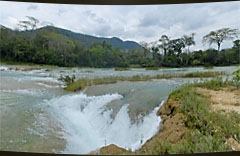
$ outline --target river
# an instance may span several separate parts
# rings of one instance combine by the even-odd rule
[[[62,75],[70,75],[75,74],[77,78],[89,78],[117,76],[150,75],[169,73],[179,73],[197,71],[208,71],[201,68],[181,68],[161,69],[156,71],[146,70],[141,68],[128,71],[116,71],[112,68],[96,69],[98,68],[76,68],[44,67],[28,71],[14,70],[17,68],[30,68],[30,66],[2,65],[0,68],[0,109],[0,150],[5,151],[34,152],[85,154],[109,144],[115,144],[123,148],[135,150],[139,148],[158,131],[160,121],[160,117],[155,114],[163,102],[174,89],[183,84],[196,79],[168,79],[154,80],[143,82],[130,82],[126,81],[113,84],[107,84],[88,87],[82,91],[73,93],[62,90],[64,84],[57,79]],[[234,66],[229,67],[216,67],[209,71],[223,71],[230,74],[240,67]]]

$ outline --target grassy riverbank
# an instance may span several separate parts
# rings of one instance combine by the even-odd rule
[[[169,127],[171,124],[170,120],[179,120],[174,122],[183,123],[179,127],[171,125],[180,131],[174,132],[174,129],[165,129],[165,132],[158,137],[154,138],[145,145],[139,152],[146,152],[149,154],[162,154],[167,153],[171,154],[176,153],[189,153],[214,152],[231,151],[235,148],[239,148],[240,140],[240,115],[235,111],[228,112],[226,109],[214,109],[213,103],[217,101],[212,101],[211,97],[208,95],[211,90],[225,90],[225,92],[240,95],[240,92],[232,81],[223,82],[222,80],[213,80],[186,86],[184,86],[170,94],[165,106],[159,110],[159,115],[163,117],[165,124],[163,128]],[[170,131],[174,133],[164,138],[164,134]],[[240,99],[239,95],[235,100],[236,103],[229,104],[235,106],[237,102]],[[201,92],[201,89],[207,89],[205,92]],[[166,114],[166,112],[170,111],[170,114]]]
[[[116,147],[109,147],[101,148],[98,152],[99,154],[103,154],[107,151],[113,154],[160,154],[191,153],[214,152],[220,152],[236,150],[240,150],[240,103],[239,105],[240,97],[240,91],[235,82],[231,81],[224,81],[220,78],[215,80],[207,81],[183,86],[171,93],[168,99],[159,110],[157,114],[161,116],[162,120],[159,132],[144,144],[141,149],[135,152],[131,152],[123,149],[116,153]],[[232,100],[226,100],[230,98]],[[112,148],[115,151],[111,151]]]
[[[161,79],[180,78],[195,78],[200,77],[198,78],[216,77],[221,76],[226,74],[223,72],[190,72],[192,73],[182,74],[162,74],[150,76],[146,75],[137,75],[130,77],[109,77],[103,78],[85,79],[80,79],[72,83],[68,84],[65,90],[72,91],[78,91],[83,89],[88,86],[103,84],[115,83],[119,81],[149,81],[153,79]]]

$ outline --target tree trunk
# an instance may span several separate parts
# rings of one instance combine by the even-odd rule
[[[220,51],[220,49],[221,43],[218,43],[218,51]]]

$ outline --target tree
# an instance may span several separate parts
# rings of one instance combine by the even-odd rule
[[[142,46],[144,54],[144,57],[147,58],[149,53],[149,47],[147,46],[149,46],[147,42],[141,42],[140,45]]]
[[[162,35],[160,39],[159,40],[160,43],[159,48],[163,50],[163,54],[166,55],[167,53],[168,45],[170,44],[168,44],[170,40],[167,35]]]
[[[35,18],[30,16],[26,16],[29,20],[31,29],[34,30],[36,29],[39,23],[39,20]]]
[[[238,40],[240,39],[236,40],[232,43],[234,43],[234,46],[232,47],[239,48],[240,48],[240,40]]]
[[[188,36],[189,35],[184,35],[182,38],[184,44],[186,44],[184,45],[188,47],[187,49],[187,53],[189,56],[190,51],[190,49],[189,51],[190,46],[195,45],[194,36],[195,35],[193,32],[192,34]],[[189,57],[184,55],[181,55],[185,57],[183,58],[186,58],[186,64],[190,63],[189,62]]]
[[[240,40],[238,40],[240,39],[236,40],[232,43],[234,43],[233,49],[234,47],[236,49],[239,60],[239,65],[240,63]]]
[[[223,41],[227,40],[231,40],[238,36],[239,32],[238,29],[222,28],[224,29],[215,30],[217,31],[212,31],[208,34],[203,37],[203,44],[204,44],[208,43],[210,46],[215,43],[217,44],[218,50],[219,51],[220,51],[221,45],[223,42]]]
[[[23,29],[25,31],[29,29],[30,23],[29,21],[19,21],[18,26],[21,28],[19,29]]]
[[[187,45],[188,49],[187,51],[189,55],[189,50],[190,46],[195,45],[194,37],[195,33],[192,33],[190,36],[186,35],[183,36],[182,39],[186,47]]]
[[[18,25],[22,28],[25,30],[23,31],[30,30],[35,30],[37,27],[39,23],[39,20],[35,18],[30,16],[25,16],[29,19],[24,21],[19,21]]]
[[[185,45],[182,39],[180,38],[176,39],[174,39],[169,41],[168,50],[169,55],[174,55],[172,56],[176,55],[178,58],[182,52],[182,49],[185,48]]]
[[[155,42],[151,42],[150,44],[151,46],[150,50],[151,49],[153,61],[154,60],[158,59],[157,58],[157,57],[159,50],[158,42],[156,40]]]

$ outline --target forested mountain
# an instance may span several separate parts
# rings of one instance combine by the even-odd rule
[[[140,46],[137,42],[131,41],[124,41],[119,38],[115,37],[110,38],[100,37],[93,36],[79,33],[72,32],[72,31],[56,27],[52,26],[46,26],[35,30],[33,30],[25,31],[24,33],[28,35],[26,36],[35,36],[37,32],[41,31],[52,32],[56,33],[61,34],[68,37],[70,39],[75,40],[79,40],[85,46],[89,48],[93,43],[106,41],[110,44],[111,44],[113,48],[121,47],[119,48],[123,51],[137,49],[141,48],[141,44]],[[1,25],[1,27],[4,27],[5,29],[12,30],[2,25]],[[17,34],[23,34],[23,32],[14,32]]]
[[[78,40],[82,42],[85,46],[90,47],[93,43],[97,42],[101,42],[105,40],[106,41],[110,44],[111,44],[113,48],[120,47],[120,49],[124,51],[128,49],[130,50],[133,49],[141,48],[141,46],[137,43],[133,41],[123,41],[120,39],[116,37],[109,38],[97,37],[83,34],[79,33],[77,33],[64,29],[58,28],[51,26],[48,26],[41,28],[35,31],[41,30],[52,31],[59,33],[68,37],[68,38]]]
[[[41,31],[52,32],[56,33],[61,34],[68,37],[70,39],[74,40],[78,40],[85,46],[89,48],[93,43],[106,41],[110,44],[111,44],[113,48],[121,47],[119,48],[124,51],[127,50],[129,50],[141,48],[141,47],[137,42],[131,41],[124,41],[116,37],[109,38],[90,36],[92,35],[87,35],[79,33],[76,33],[69,30],[64,29],[51,26],[46,26],[35,30],[31,30],[27,32],[24,33],[26,33],[30,36],[34,36],[37,32]]]

